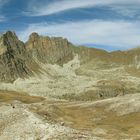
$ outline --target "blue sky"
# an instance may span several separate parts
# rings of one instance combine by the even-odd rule
[[[77,45],[86,45],[91,47],[95,47],[102,48],[108,50],[123,50],[139,46],[140,44],[140,0],[0,0],[0,32],[2,33],[8,30],[11,30],[16,32],[21,40],[26,41],[29,35],[33,32],[37,32],[41,35],[56,36],[61,36],[68,39],[68,40]]]

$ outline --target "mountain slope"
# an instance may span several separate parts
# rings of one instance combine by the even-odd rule
[[[57,63],[61,64],[68,61],[72,59],[74,57],[71,47],[74,46],[65,39],[60,38],[56,38],[42,37],[35,33],[31,34],[27,43],[25,44],[21,41],[18,38],[14,32],[8,31],[0,37],[0,69],[1,67],[0,75],[0,80],[3,81],[11,82],[20,77],[22,78],[33,75],[33,73],[37,73],[42,68],[39,68],[39,65],[35,62],[37,58],[37,60],[43,63]]]
[[[82,47],[77,47],[75,46],[66,39],[64,39],[60,37],[46,37],[40,36],[36,33],[32,33],[29,38],[29,40],[25,43],[24,43],[18,39],[18,38],[14,32],[8,31],[0,37],[0,69],[1,67],[0,76],[0,80],[2,81],[6,81],[11,82],[18,78],[23,78],[28,77],[41,72],[42,71],[39,63],[44,63],[58,64],[62,66],[65,63],[73,59],[77,53],[81,64],[80,71],[84,68],[93,70],[96,69],[116,68],[117,67],[124,66],[128,72],[132,73],[131,74],[135,73],[139,75],[138,71],[140,67],[140,56],[139,58],[140,53],[139,49],[134,49],[126,51],[117,51],[109,53],[108,51],[92,48]]]
[[[41,140],[46,139],[55,140],[66,139],[74,139],[95,140],[108,139],[112,140],[125,139],[140,139],[139,131],[140,129],[139,123],[140,113],[140,62],[140,49],[135,49],[124,51],[107,52],[107,51],[94,48],[88,48],[83,46],[77,47],[72,44],[67,40],[59,37],[46,37],[40,36],[36,33],[31,34],[28,41],[24,43],[12,32],[7,32],[0,37],[0,120],[0,139],[39,139]]]

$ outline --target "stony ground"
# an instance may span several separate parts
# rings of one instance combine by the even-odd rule
[[[140,140],[140,97],[139,90],[140,80],[139,76],[134,76],[132,72],[127,72],[125,67],[106,68],[100,69],[87,65],[81,65],[77,55],[73,60],[62,66],[47,64],[40,64],[42,71],[40,75],[35,75],[26,79],[18,79],[12,83],[0,83],[0,139],[5,140],[77,140],[105,140]]]
[[[130,95],[126,95],[122,97],[118,97],[96,101],[82,102],[84,101],[75,102],[55,100],[48,100],[46,99],[39,102],[33,103],[32,102],[33,97],[26,98],[28,103],[23,103],[24,96],[18,99],[14,96],[10,100],[6,102],[1,99],[0,104],[0,139],[7,140],[16,140],[20,139],[20,140],[24,139],[31,140],[58,140],[65,139],[90,140],[101,140],[103,139],[110,140],[114,139],[115,140],[125,139],[130,140],[139,140],[140,136],[140,119],[139,121],[140,115],[140,94],[134,94]]]

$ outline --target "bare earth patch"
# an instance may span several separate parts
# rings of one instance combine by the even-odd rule
[[[140,116],[140,112],[139,105],[135,106],[133,101],[131,101],[131,97],[134,100],[138,98],[139,100],[140,98],[139,94],[134,94],[129,98],[126,96],[112,98],[100,101],[90,102],[63,102],[65,101],[46,102],[45,100],[41,106],[39,105],[31,106],[31,110],[36,113],[48,120],[55,123],[59,123],[63,125],[77,130],[85,134],[87,133],[93,136],[94,137],[95,136],[109,140],[114,140],[127,139],[138,140],[140,137],[140,119],[139,121]],[[123,109],[123,107],[122,106],[125,106],[126,110],[122,114],[117,113]],[[117,106],[115,107],[116,102],[118,102],[121,106]],[[132,110],[128,112],[127,108],[129,109],[130,105]],[[113,107],[114,105],[114,110],[110,109],[112,105]],[[137,107],[137,112],[136,110]]]
[[[30,103],[34,103],[43,101],[45,98],[37,96],[31,96],[25,93],[21,93],[13,91],[0,91],[0,102],[7,102],[14,101],[15,100],[20,101],[24,103],[28,103],[26,104]]]

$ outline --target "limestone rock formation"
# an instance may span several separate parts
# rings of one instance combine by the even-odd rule
[[[51,37],[53,38],[48,37],[44,37],[40,36],[36,33],[32,33],[29,38],[29,40],[25,43],[24,43],[18,39],[18,38],[14,32],[8,31],[0,37],[0,67],[1,71],[0,72],[0,80],[3,81],[11,82],[18,78],[19,77],[24,78],[24,77],[32,75],[33,73],[37,73],[41,69],[37,63],[36,64],[36,59],[42,63],[55,63],[62,64],[72,59],[74,55],[74,52],[72,51],[73,45],[66,39],[64,39],[60,37]]]
[[[66,62],[72,59],[73,57],[73,50],[72,52],[73,45],[66,39],[64,39],[60,37],[46,37],[40,36],[36,33],[32,33],[29,38],[29,39],[26,44],[26,47],[29,52],[31,52],[32,56],[37,58],[40,61],[44,63],[46,62],[53,63],[57,63],[61,64]]]

